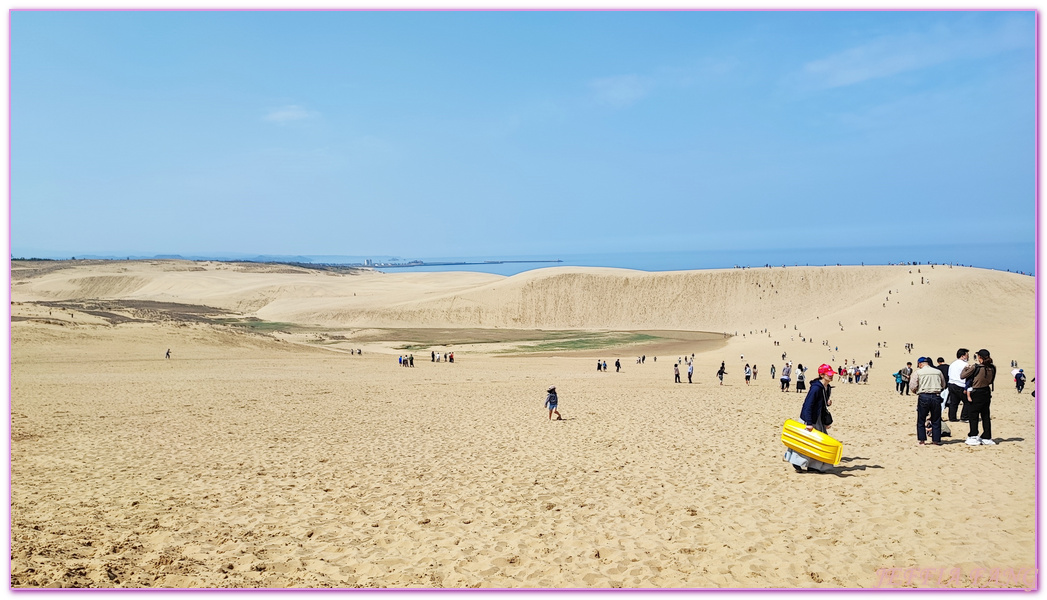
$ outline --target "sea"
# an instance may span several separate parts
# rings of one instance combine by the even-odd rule
[[[962,265],[1034,275],[1036,256],[1034,243],[1005,244],[824,248],[805,248],[762,250],[732,250],[653,252],[465,256],[401,257],[386,259],[392,262],[421,261],[427,263],[479,263],[483,264],[431,265],[408,267],[376,267],[380,272],[436,272],[457,271],[480,272],[509,276],[535,269],[562,266],[609,267],[653,272],[686,270],[776,266],[879,265],[910,263]],[[563,262],[487,262],[483,261],[545,261],[558,260]]]

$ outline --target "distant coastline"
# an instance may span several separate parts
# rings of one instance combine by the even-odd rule
[[[367,268],[386,271],[408,268],[415,272],[466,271],[511,276],[525,271],[553,266],[607,267],[645,271],[683,271],[709,269],[752,268],[769,265],[778,266],[925,264],[960,265],[1034,275],[1036,266],[1035,241],[986,244],[957,244],[918,246],[798,248],[778,249],[724,249],[679,251],[598,252],[594,253],[487,255],[437,255],[406,257],[388,254],[370,255],[298,255],[231,253],[221,252],[201,254],[121,254],[77,253],[74,258],[90,260],[214,260],[228,262],[278,263],[325,268]],[[15,248],[11,259],[21,256],[57,260],[68,260],[70,256],[58,252]]]
[[[452,266],[479,265],[520,264],[539,263],[563,263],[564,261],[560,259],[553,260],[489,260],[473,262],[439,262],[411,261],[407,263],[382,263],[360,264],[351,264],[345,266],[354,266],[380,268],[400,268],[423,267]]]

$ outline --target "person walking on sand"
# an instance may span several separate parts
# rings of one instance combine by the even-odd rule
[[[171,353],[170,349],[167,349],[165,357],[165,359],[170,359],[171,355]]]
[[[925,422],[930,418],[932,441],[934,445],[941,445],[941,391],[946,387],[946,382],[940,370],[934,367],[929,357],[920,357],[917,362],[918,368],[914,373],[910,383],[910,390],[918,395],[917,410],[917,437],[919,445],[926,445],[926,433]]]
[[[966,445],[995,445],[991,432],[990,404],[996,373],[996,368],[987,349],[981,349],[976,354],[976,364],[970,364],[962,370],[960,376],[965,379],[971,378],[970,401],[968,410],[969,422],[969,432]],[[982,424],[982,435],[978,437],[979,420]]]
[[[750,381],[752,376],[752,369],[747,362],[744,369],[745,381],[747,386],[750,385]]]
[[[558,403],[558,398],[555,386],[551,386],[547,391],[548,394],[545,402],[545,406],[549,411],[549,420],[552,420],[552,416],[555,412],[557,416],[557,420],[562,420],[562,417],[557,409]]]
[[[621,365],[620,360],[621,359],[616,359],[615,363],[616,371],[616,372],[620,372]]]
[[[802,364],[798,364],[796,374],[796,389],[797,393],[800,393],[806,391],[805,374],[805,369]]]
[[[1016,373],[1014,377],[1016,386],[1016,389],[1018,393],[1022,392],[1024,388],[1026,380],[1026,376],[1024,374],[1023,369],[1019,369],[1018,373]]]
[[[409,367],[413,367],[412,368],[414,367],[413,361],[414,362],[413,354],[414,353],[410,354],[408,358],[409,362]]]
[[[791,381],[791,371],[792,373],[791,363],[787,362],[786,363],[782,370],[780,379],[781,387],[781,392],[787,392],[789,389]]]
[[[675,364],[674,363],[675,383],[681,383],[679,367],[679,363]]]
[[[758,370],[757,366],[754,364],[752,368],[752,377],[754,381],[757,378]]]
[[[775,377],[776,375],[776,367],[772,362],[772,366],[770,369],[770,376],[772,377],[772,381]]]
[[[813,381],[803,403],[799,419],[805,424],[808,431],[817,430],[825,434],[832,423],[832,417],[827,408],[831,405],[832,380],[836,372],[829,364],[823,364],[818,369],[819,377]],[[832,465],[807,457],[789,448],[785,453],[784,460],[791,463],[797,472],[810,471],[826,472]]]
[[[717,373],[717,376],[719,380],[721,387],[723,384],[723,378],[726,373],[725,366],[723,362]]]
[[[688,363],[688,372],[687,370],[688,378],[688,384],[692,383],[693,370],[694,366],[693,364],[693,360]]]

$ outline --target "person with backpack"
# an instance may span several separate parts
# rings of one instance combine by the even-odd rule
[[[547,396],[545,406],[549,411],[549,420],[551,420],[553,414],[557,414],[557,420],[563,420],[557,409],[558,405],[558,398],[555,385],[547,389]]]
[[[995,445],[991,432],[991,420],[990,409],[991,399],[996,373],[996,368],[987,349],[981,349],[976,354],[977,363],[968,365],[960,373],[961,378],[970,380],[970,402],[968,410],[969,424],[970,428],[966,444],[971,446],[982,445]],[[979,438],[979,420],[982,424],[982,432]]]
[[[806,392],[805,373],[806,369],[804,368],[802,364],[798,364],[796,374],[796,393]]]
[[[1019,369],[1018,373],[1015,374],[1015,380],[1017,392],[1020,393],[1023,391],[1025,385],[1026,379],[1024,374],[1023,369]]]

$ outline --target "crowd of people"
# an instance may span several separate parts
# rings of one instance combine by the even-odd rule
[[[946,410],[946,417],[949,422],[968,422],[969,428],[966,444],[971,446],[994,445],[991,427],[991,401],[997,370],[988,349],[979,350],[972,361],[969,349],[961,348],[956,351],[956,360],[946,366],[944,357],[938,357],[936,366],[930,357],[920,357],[917,362],[918,369],[913,372],[910,362],[896,374],[896,378],[905,384],[904,394],[916,393],[918,397],[917,434],[920,445],[926,443],[926,430],[930,430],[933,444],[941,445],[942,412]],[[1024,372],[1020,368],[1014,375],[1019,394],[1024,386]]]
[[[431,351],[431,362],[445,362],[454,363],[454,353],[452,352],[443,353],[435,351]],[[414,358],[412,353],[407,355],[400,355],[398,358],[398,364],[402,367],[414,367]],[[357,349],[356,353],[361,353],[363,352]]]
[[[431,362],[441,362],[441,358],[445,362],[454,363],[454,352],[443,353],[435,351],[431,351]]]
[[[911,361],[893,374],[899,395],[917,395],[917,439],[919,445],[941,445],[942,434],[950,435],[948,427],[943,427],[943,415],[951,422],[968,422],[969,430],[965,443],[971,446],[994,445],[991,426],[991,402],[997,370],[987,348],[976,352],[972,361],[969,349],[961,348],[956,351],[956,360],[947,365],[943,357],[937,357],[937,364],[929,357],[919,357],[914,368]],[[873,360],[858,365],[856,360],[844,359],[844,364],[834,367],[823,363],[817,370],[818,377],[807,387],[807,368],[800,363],[794,367],[784,352],[781,370],[773,363],[770,368],[771,378],[778,377],[781,392],[789,392],[794,380],[796,393],[806,393],[799,417],[809,431],[817,430],[825,434],[833,421],[827,407],[831,406],[832,381],[839,375],[840,383],[867,384]],[[789,449],[784,457],[798,471],[825,471],[831,466]],[[675,383],[681,383],[681,366],[686,367],[688,383],[693,383],[694,358],[693,354],[679,357],[673,366]],[[558,420],[562,419],[557,409],[558,402],[555,386],[549,388],[546,403],[550,420],[555,413]],[[1011,361],[1017,393],[1023,392],[1026,380],[1023,369],[1017,368],[1017,362]],[[746,385],[751,385],[758,375],[757,365],[745,362],[743,372]],[[715,375],[721,386],[727,373],[726,361],[722,361]],[[598,371],[607,371],[607,361],[598,360]],[[646,364],[646,354],[636,358],[636,364]],[[915,344],[907,343],[904,350],[911,353]],[[615,359],[616,372],[621,370],[620,360]]]

